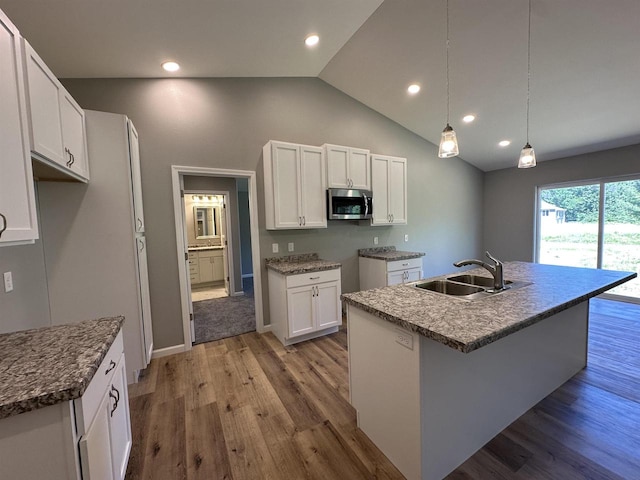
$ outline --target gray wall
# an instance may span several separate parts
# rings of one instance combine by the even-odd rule
[[[34,244],[17,246],[0,246],[0,280],[2,273],[12,271],[14,290],[8,293],[4,292],[4,283],[0,281],[0,334],[21,330],[51,326],[49,308],[43,245],[39,239]]]
[[[242,292],[240,248],[240,236],[239,221],[237,211],[237,191],[235,178],[230,178],[199,176],[184,176],[184,183],[185,190],[200,191],[229,191],[227,212],[230,216],[232,233],[231,231],[232,243],[234,279],[234,288],[235,292]],[[145,212],[147,208],[145,205]]]
[[[500,259],[509,260],[534,261],[534,234],[536,187],[550,184],[636,174],[640,174],[640,144],[540,163],[534,169],[523,169],[511,168],[485,173],[484,190],[484,246]]]
[[[127,114],[134,122],[140,135],[142,176],[155,344],[159,348],[183,343],[170,173],[172,164],[234,169],[255,170],[257,174],[261,263],[265,281],[264,257],[271,256],[271,243],[278,243],[283,253],[288,242],[295,242],[295,252],[318,252],[321,257],[343,263],[342,286],[344,292],[358,290],[357,249],[373,245],[373,236],[379,236],[379,245],[394,245],[401,249],[427,252],[424,260],[425,274],[432,275],[452,271],[452,261],[480,254],[482,241],[482,172],[458,159],[439,160],[436,147],[318,79],[312,78],[229,79],[110,79],[64,80],[64,84],[83,108]],[[373,227],[352,222],[331,222],[328,229],[297,231],[265,231],[261,149],[269,139],[314,145],[331,143],[367,148],[376,153],[406,157],[408,161],[408,226]],[[269,322],[266,280],[263,287],[265,321]],[[409,242],[404,242],[404,234],[409,234]]]

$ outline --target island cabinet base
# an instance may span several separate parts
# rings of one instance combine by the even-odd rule
[[[588,326],[588,300],[470,353],[463,353],[374,316],[348,304],[349,367],[351,403],[357,411],[358,425],[408,479],[437,480],[446,476],[516,419],[586,366]]]

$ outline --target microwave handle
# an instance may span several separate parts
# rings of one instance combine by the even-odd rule
[[[365,216],[369,215],[368,214],[369,208],[367,195],[363,193],[363,197],[365,208]]]

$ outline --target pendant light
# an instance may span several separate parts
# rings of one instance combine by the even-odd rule
[[[459,152],[458,144],[455,131],[454,131],[449,122],[450,109],[449,105],[450,101],[449,88],[449,0],[446,0],[446,73],[447,117],[447,123],[441,135],[438,156],[441,158],[449,158],[457,156]]]
[[[526,143],[521,152],[519,157],[518,168],[531,168],[536,166],[536,159],[534,150],[529,141],[529,120],[530,98],[530,61],[531,39],[531,0],[528,1],[528,43],[527,66],[527,97],[526,120]]]

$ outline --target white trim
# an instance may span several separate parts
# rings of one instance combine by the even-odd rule
[[[184,344],[179,344],[181,345],[177,345],[154,350],[152,355],[152,359],[159,358],[180,353],[181,353],[187,350]]]
[[[253,273],[249,273],[251,274],[242,274],[242,278],[244,279],[245,278],[253,278]]]
[[[182,261],[185,250],[181,210],[184,206],[180,194],[180,177],[186,175],[244,178],[248,178],[249,207],[251,238],[252,264],[254,274],[254,290],[256,325],[257,333],[263,333],[270,330],[269,326],[264,326],[261,280],[259,236],[259,227],[257,193],[257,180],[255,171],[172,165],[171,169],[177,249],[177,255],[180,285],[184,345],[184,351],[189,351],[192,347],[190,340],[190,327],[189,310],[190,294],[187,290],[187,275],[186,262]]]

